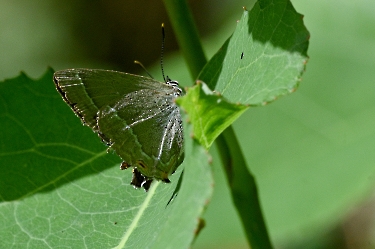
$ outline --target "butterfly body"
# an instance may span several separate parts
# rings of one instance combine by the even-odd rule
[[[165,83],[146,77],[108,70],[76,69],[69,69],[56,72],[53,77],[57,89],[65,101],[82,121],[86,125],[92,128],[124,161],[121,166],[121,170],[134,166],[132,185],[148,189],[153,179],[169,182],[168,176],[174,172],[184,159],[183,138],[183,130],[179,106],[175,104],[174,100],[183,94],[176,81],[169,80]]]

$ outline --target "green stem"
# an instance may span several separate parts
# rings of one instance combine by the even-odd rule
[[[195,80],[202,69],[207,62],[200,40],[191,12],[188,6],[186,1],[182,0],[164,0],[164,3],[179,44],[181,50],[188,66],[192,77]]]
[[[261,248],[272,248],[261,210],[255,180],[249,171],[232,127],[228,127],[216,140],[216,142],[232,193],[232,198],[239,214],[246,232],[248,241],[252,249]],[[192,78],[196,79],[203,67],[207,62],[200,41],[196,27],[189,8],[185,0],[164,0],[165,5],[171,22],[178,40],[179,44],[189,68]]]
[[[269,238],[266,226],[263,217],[258,196],[255,179],[248,169],[239,144],[235,135],[233,128],[230,125],[216,140],[216,142],[231,190],[233,200],[239,214],[247,236],[248,241],[252,249],[272,248],[271,242]]]

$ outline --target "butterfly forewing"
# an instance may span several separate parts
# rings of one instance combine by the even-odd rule
[[[69,69],[55,72],[54,76],[54,80],[57,89],[64,99],[71,107],[76,114],[82,119],[84,123],[96,131],[97,131],[96,120],[97,113],[103,106],[116,103],[119,99],[126,94],[142,89],[157,89],[161,85],[165,84],[149,78],[115,71],[94,69]]]

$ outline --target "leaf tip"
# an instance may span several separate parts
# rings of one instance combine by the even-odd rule
[[[201,231],[206,225],[205,220],[202,218],[198,218],[198,222],[197,226],[194,231],[195,237],[197,237]]]

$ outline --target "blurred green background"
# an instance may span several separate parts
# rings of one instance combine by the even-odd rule
[[[309,52],[310,59],[298,91],[264,107],[250,108],[234,125],[250,169],[256,177],[265,218],[273,241],[277,248],[375,248],[375,53],[375,0],[347,1],[318,1],[294,0],[293,4],[297,11],[303,14],[305,23],[311,34]],[[151,71],[155,78],[161,79],[160,67],[161,23],[166,23],[166,51],[165,71],[172,79],[176,79],[184,85],[193,84],[178,48],[163,5],[161,1],[39,1],[17,0],[0,2],[0,80],[18,75],[21,70],[33,77],[40,77],[49,65],[56,70],[77,67],[115,69],[132,73],[145,73],[132,63],[136,59],[144,63]],[[213,170],[216,182],[214,196],[205,214],[206,226],[196,240],[192,248],[248,248],[238,217],[231,201],[219,160],[213,147]],[[242,5],[251,8],[253,1],[189,1],[209,59],[236,27],[236,22],[242,15]]]

